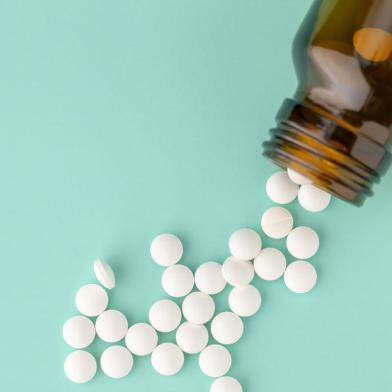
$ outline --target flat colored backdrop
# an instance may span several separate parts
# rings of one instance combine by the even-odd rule
[[[163,269],[152,262],[149,255],[149,243],[156,234],[169,231],[182,237],[185,249],[183,262],[194,269],[206,260],[222,261],[228,256],[227,239],[233,230],[246,226],[258,229],[261,213],[272,204],[264,193],[265,180],[277,169],[260,155],[260,143],[267,138],[280,102],[295,91],[296,81],[291,61],[291,40],[312,0],[236,1],[199,0],[33,1],[12,0],[0,2],[0,198],[1,322],[0,390],[7,391],[81,391],[208,392],[211,380],[200,372],[196,357],[187,356],[183,370],[176,377],[162,377],[153,371],[148,358],[136,358],[133,372],[123,380],[110,380],[99,371],[92,383],[82,386],[70,383],[63,374],[63,359],[71,350],[62,340],[62,324],[69,317],[76,314],[74,294],[81,285],[95,281],[91,263],[99,256],[113,265],[119,286],[110,293],[110,306],[125,312],[131,323],[146,321],[150,304],[166,296],[159,285]],[[255,317],[245,320],[246,331],[241,341],[230,348],[234,361],[230,374],[239,378],[247,392],[350,392],[387,391],[391,388],[392,304],[392,241],[391,172],[376,189],[376,196],[359,209],[336,200],[326,212],[314,215],[301,210],[295,202],[290,206],[298,225],[307,224],[319,231],[322,248],[313,261],[319,272],[319,285],[308,295],[295,295],[286,289],[282,280],[269,283],[254,279],[263,296],[263,307]],[[227,290],[217,300],[219,310],[227,309]],[[97,357],[107,345],[96,342],[90,349]],[[172,334],[160,337],[160,341],[173,340]]]

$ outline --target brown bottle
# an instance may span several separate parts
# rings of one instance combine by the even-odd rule
[[[372,184],[378,181],[388,168],[391,158],[388,149],[391,143],[392,121],[392,0],[318,0],[313,5],[299,31],[294,42],[294,58],[299,80],[299,86],[294,98],[285,100],[277,116],[277,127],[271,130],[272,139],[264,144],[264,154],[282,167],[290,167],[312,179],[317,186],[347,201],[359,205],[372,193]]]

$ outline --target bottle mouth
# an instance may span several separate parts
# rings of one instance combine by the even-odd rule
[[[263,144],[263,155],[285,169],[289,167],[311,179],[316,186],[346,201],[358,206],[362,205],[366,198],[373,195],[372,185],[380,181],[381,176],[390,164],[391,157],[384,146],[369,138],[369,131],[366,136],[359,130],[346,125],[339,119],[328,113],[324,113],[318,109],[306,103],[299,104],[287,98],[277,116],[278,126],[271,130],[271,139]]]

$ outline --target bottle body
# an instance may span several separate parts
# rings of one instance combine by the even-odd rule
[[[264,154],[282,167],[290,167],[312,179],[317,186],[349,202],[359,205],[372,193],[372,185],[380,179],[390,165],[391,132],[392,126],[392,0],[316,0],[299,31],[293,45],[294,60],[299,80],[298,89],[293,99],[286,99],[277,116],[277,127],[271,131],[271,140],[264,144]]]

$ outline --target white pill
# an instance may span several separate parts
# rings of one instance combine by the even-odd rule
[[[214,317],[211,324],[211,333],[215,340],[220,343],[228,345],[236,343],[243,335],[244,327],[243,323],[240,317],[234,313],[230,312],[222,312]]]
[[[164,272],[162,276],[161,283],[163,288],[166,293],[173,297],[182,297],[190,293],[194,285],[194,277],[192,271],[187,267],[183,265],[174,265],[167,268]]]
[[[166,376],[170,376],[175,374],[179,372],[183,366],[184,362],[184,355],[182,351],[176,344],[172,343],[162,343],[156,347],[151,356],[151,362],[153,367],[158,373]]]
[[[181,311],[178,305],[174,301],[164,299],[156,302],[152,305],[149,311],[149,319],[151,324],[157,331],[162,332],[171,332],[177,328],[181,321]]]
[[[75,302],[77,308],[79,312],[87,316],[92,317],[98,316],[100,314],[107,308],[108,304],[108,296],[105,290],[100,286],[96,284],[87,284],[79,289],[76,295]]]
[[[138,323],[130,327],[127,333],[125,340],[126,345],[131,352],[136,355],[140,356],[144,356],[152,353],[157,345],[158,341],[158,336],[156,331],[150,324],[144,323]]]
[[[331,195],[328,193],[312,185],[303,185],[300,189],[298,195],[298,200],[300,205],[306,210],[312,212],[320,212],[326,209],[330,203],[331,199]]]
[[[248,285],[244,286],[234,287],[230,292],[228,300],[229,306],[232,311],[238,315],[242,317],[248,317],[254,315],[259,309],[261,305],[261,296],[259,292],[253,285]]]
[[[212,383],[210,390],[210,392],[243,392],[242,386],[241,385],[238,381],[238,380],[232,377],[225,376],[217,379]]]
[[[308,227],[302,226],[296,228],[291,231],[287,238],[286,244],[287,248],[291,255],[298,259],[306,259],[310,258],[316,254],[319,248],[319,238],[317,234],[314,230]]]
[[[232,286],[241,286],[249,284],[252,280],[254,276],[254,270],[253,263],[249,261],[245,260],[240,260],[232,256],[225,260],[222,266],[222,271],[224,279]]]
[[[287,287],[292,291],[296,293],[305,293],[311,290],[315,285],[317,281],[317,273],[313,265],[308,262],[299,260],[289,264],[285,272],[284,276],[284,280]]]
[[[151,243],[150,252],[153,259],[157,264],[164,266],[170,266],[176,264],[181,258],[183,254],[183,246],[179,238],[174,235],[170,234],[161,234],[156,237]]]
[[[212,318],[215,311],[215,303],[213,299],[207,294],[200,292],[194,292],[185,297],[182,305],[182,309],[184,317],[190,322],[196,324],[205,324]]]
[[[111,343],[116,342],[124,338],[127,332],[128,328],[128,323],[127,319],[124,314],[117,310],[110,309],[100,314],[96,320],[95,326],[98,337],[103,341]]]
[[[213,262],[205,262],[198,267],[195,273],[195,285],[200,291],[211,295],[216,294],[224,290],[226,283],[222,273],[222,267],[219,263]]]
[[[254,268],[257,275],[264,280],[271,281],[275,280],[279,278],[284,274],[287,264],[285,255],[277,249],[273,248],[264,248],[260,253],[254,260]]]
[[[75,316],[67,320],[63,327],[63,336],[66,343],[72,347],[79,349],[84,348],[90,345],[93,341],[95,337],[95,329],[94,325],[92,321],[86,317],[78,315],[80,316]]]
[[[272,207],[265,211],[261,219],[261,226],[265,234],[271,238],[276,239],[280,239],[285,237],[289,234],[293,227],[294,222],[291,214],[286,208],[280,207]]]
[[[100,361],[101,368],[104,373],[108,376],[116,379],[125,377],[129,374],[133,366],[133,358],[131,352],[126,348],[122,346],[117,345],[109,347],[102,353]]]
[[[96,260],[94,263],[94,272],[97,279],[101,285],[108,289],[113,289],[115,286],[115,277],[114,273],[112,269],[108,264],[101,260]]]
[[[249,260],[254,259],[260,251],[262,246],[262,241],[258,233],[251,229],[244,228],[236,231],[231,235],[229,241],[229,245],[230,253],[235,257],[241,260]]]
[[[278,204],[286,204],[290,203],[297,197],[299,186],[290,180],[287,172],[282,171],[273,174],[268,180],[266,184],[266,191],[269,198],[274,202]]]
[[[229,351],[223,346],[216,344],[207,346],[200,354],[199,357],[199,366],[203,373],[210,377],[220,377],[226,374],[230,369],[232,361],[231,355]]]
[[[207,346],[208,342],[209,336],[207,328],[203,325],[193,324],[189,322],[185,322],[177,329],[176,336],[176,341],[178,346],[186,353],[191,354],[195,354],[200,352]]]
[[[66,376],[72,381],[76,383],[85,383],[91,380],[96,374],[97,366],[95,358],[89,353],[85,351],[78,350],[70,353],[66,358],[64,364],[64,371]]]
[[[311,180],[302,174],[290,168],[288,168],[287,171],[287,173],[291,181],[298,185],[308,185],[312,183],[312,180]]]

